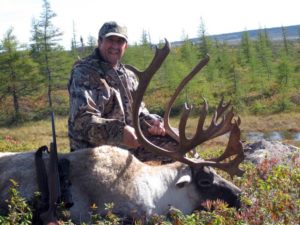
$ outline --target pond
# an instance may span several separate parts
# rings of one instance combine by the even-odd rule
[[[300,142],[300,132],[296,132],[280,131],[263,132],[255,131],[251,131],[242,134],[242,139],[244,139],[250,142],[253,142],[258,141],[263,139],[271,141],[279,141],[288,140],[296,142]]]

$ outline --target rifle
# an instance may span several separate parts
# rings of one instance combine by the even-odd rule
[[[57,205],[60,201],[60,195],[61,195],[59,178],[58,165],[57,146],[56,137],[55,126],[54,113],[52,109],[51,113],[52,131],[52,141],[50,144],[50,154],[48,182],[49,196],[49,207],[47,211],[41,215],[41,218],[43,222],[43,224],[53,224],[58,225],[58,219],[57,221],[56,211]]]

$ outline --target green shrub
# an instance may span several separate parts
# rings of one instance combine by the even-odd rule
[[[258,101],[256,101],[251,105],[250,109],[251,113],[255,114],[259,114],[265,112],[266,112],[267,108],[267,106],[263,103],[262,102],[257,100]]]
[[[15,180],[10,180],[11,182],[11,186],[9,190],[9,199],[5,200],[8,206],[8,212],[9,212],[7,216],[0,216],[0,224],[7,225],[18,225],[16,224],[24,225],[31,224],[32,216],[32,211],[24,198],[20,196],[20,194],[18,190],[17,191],[18,186],[17,182],[13,181]]]

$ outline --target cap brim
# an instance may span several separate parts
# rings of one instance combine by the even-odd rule
[[[103,36],[106,38],[112,36],[117,36],[123,38],[127,41],[128,41],[127,36],[124,35],[119,33],[111,32],[109,33],[108,33],[105,35]]]

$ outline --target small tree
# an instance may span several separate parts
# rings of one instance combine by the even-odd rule
[[[272,50],[269,38],[265,29],[265,31],[260,30],[258,34],[258,39],[256,47],[258,57],[264,71],[267,75],[268,80],[270,80],[272,73],[272,63],[271,65],[272,59]]]
[[[240,47],[240,56],[239,61],[241,65],[246,66],[250,66],[250,67],[253,72],[255,65],[255,50],[253,46],[253,41],[250,40],[249,34],[246,30],[242,33],[242,37]]]
[[[58,41],[60,41],[60,37],[62,36],[62,32],[58,31],[60,30],[54,26],[51,21],[57,15],[50,9],[50,4],[48,0],[43,0],[43,11],[41,14],[39,22],[34,20],[33,27],[33,34],[32,38],[33,44],[31,45],[34,58],[40,65],[41,72],[44,76],[45,80],[45,84],[47,84],[48,96],[49,106],[52,107],[51,94],[52,96],[53,84],[54,79],[62,70],[63,72],[62,65],[64,64],[61,59],[59,64],[56,63],[59,54],[63,49],[59,46]]]
[[[202,58],[206,56],[206,55],[210,53],[210,49],[212,44],[211,41],[208,36],[207,33],[203,19],[201,17],[200,25],[198,33],[199,39],[199,54],[200,58]]]
[[[87,52],[90,53],[96,48],[97,44],[97,39],[91,35],[89,35],[87,39],[87,45],[86,49],[87,47]]]
[[[77,40],[77,36],[75,27],[75,23],[73,20],[73,36],[71,42],[71,52],[74,58],[80,57],[79,56],[79,51],[78,53],[79,44]]]
[[[5,35],[1,43],[0,66],[1,83],[0,86],[0,101],[6,99],[7,97],[11,97],[13,105],[14,113],[12,117],[12,121],[16,122],[20,120],[20,98],[32,94],[33,91],[37,89],[38,81],[39,77],[38,76],[37,64],[30,58],[26,50],[21,50],[24,48],[18,42],[16,36],[13,35],[13,28],[10,28]]]

